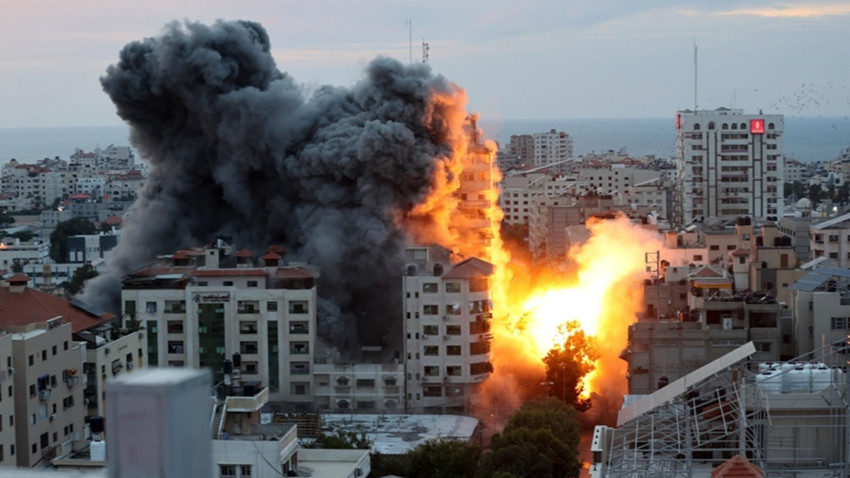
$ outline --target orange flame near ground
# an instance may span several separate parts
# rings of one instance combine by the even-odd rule
[[[645,276],[645,253],[660,250],[663,244],[660,235],[632,225],[626,217],[588,223],[590,238],[583,244],[575,244],[568,252],[567,267],[560,270],[522,260],[504,245],[498,229],[503,215],[498,205],[498,183],[501,173],[495,163],[496,143],[478,141],[481,133],[465,111],[466,93],[458,88],[453,93],[435,93],[427,119],[453,148],[442,157],[436,158],[430,193],[403,219],[404,225],[417,243],[436,243],[451,248],[458,258],[474,256],[487,260],[495,266],[495,274],[491,279],[490,292],[494,302],[491,355],[495,371],[482,386],[477,407],[494,416],[500,408],[509,415],[523,400],[521,390],[545,374],[542,359],[556,343],[559,325],[577,319],[586,334],[594,338],[599,356],[593,372],[584,378],[584,394],[598,393],[616,403],[626,391],[626,363],[618,357],[627,342],[628,326],[636,320],[636,313],[642,306],[640,282]]]

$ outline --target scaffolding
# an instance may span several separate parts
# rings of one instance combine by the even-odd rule
[[[850,405],[848,401],[847,362],[848,346],[831,346],[785,363],[754,363],[749,360],[755,349],[751,342],[651,394],[634,399],[629,396],[619,415],[617,428],[607,430],[599,476],[618,477],[708,477],[713,469],[736,455],[741,455],[772,477],[815,477],[850,476],[848,445],[850,441]]]

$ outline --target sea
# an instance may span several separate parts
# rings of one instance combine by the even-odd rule
[[[574,140],[574,155],[612,151],[623,151],[634,157],[653,155],[662,158],[675,158],[675,132],[674,118],[620,119],[480,119],[478,123],[485,137],[496,141],[502,146],[507,145],[512,135],[547,132],[553,129],[568,133]],[[19,162],[30,163],[46,158],[68,159],[78,148],[88,152],[111,145],[122,146],[130,145],[128,125],[109,126],[18,128],[0,128],[0,165],[14,158]],[[785,156],[805,162],[824,161],[834,159],[850,146],[850,117],[803,117],[785,116]],[[137,154],[137,159],[146,160]]]

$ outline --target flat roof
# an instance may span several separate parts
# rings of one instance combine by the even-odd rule
[[[458,415],[413,415],[401,414],[397,415],[379,414],[322,414],[323,431],[345,430],[358,432],[363,431],[369,440],[373,442],[372,451],[387,454],[404,454],[429,440],[438,439],[456,439],[468,442],[473,436],[479,423],[477,418]]]

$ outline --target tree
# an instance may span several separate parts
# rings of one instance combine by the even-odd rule
[[[481,451],[478,446],[465,441],[450,439],[439,439],[428,441],[418,446],[409,453],[408,469],[406,475],[412,478],[471,478],[475,476]]]
[[[338,430],[333,434],[321,433],[310,446],[310,448],[339,449],[371,449],[372,443],[366,436],[364,431],[359,433],[352,431]]]
[[[549,398],[545,400],[528,402],[512,415],[502,433],[494,436],[491,445],[491,451],[483,455],[477,476],[482,477],[575,477],[579,475],[581,464],[578,454],[580,435],[575,409],[555,398]]]
[[[58,223],[56,227],[50,236],[50,255],[53,260],[58,263],[67,262],[68,256],[67,238],[71,236],[93,234],[96,232],[94,225],[87,218],[74,218],[69,220]]]
[[[584,390],[582,380],[586,375],[595,369],[595,363],[599,356],[592,339],[586,335],[577,321],[572,321],[562,325],[559,329],[559,334],[563,339],[563,343],[552,348],[543,360],[546,367],[546,379],[551,385],[551,392],[566,404],[574,406],[578,411],[587,411],[591,406],[590,398],[581,398]]]
[[[98,273],[91,264],[87,263],[75,270],[69,283],[68,290],[71,295],[75,295],[82,291],[86,281],[98,275]]]
[[[4,228],[11,225],[15,223],[16,220],[15,217],[9,214],[4,211],[0,212],[0,228]]]
[[[22,242],[27,242],[31,240],[33,238],[34,234],[32,231],[28,230],[24,230],[11,234],[12,235],[10,236],[18,239]]]

